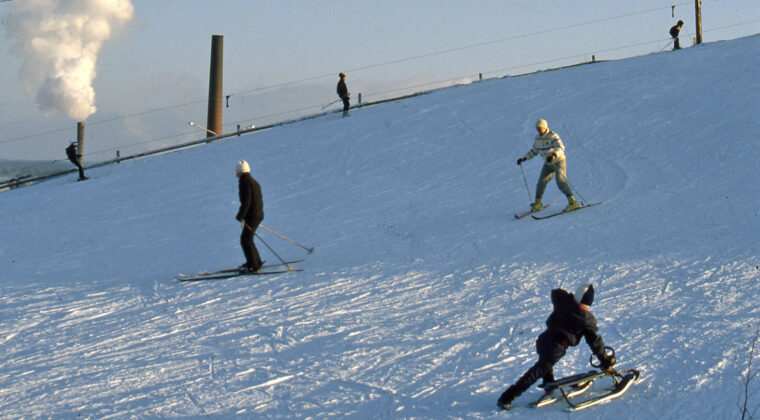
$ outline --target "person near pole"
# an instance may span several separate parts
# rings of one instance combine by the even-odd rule
[[[672,38],[673,38],[674,42],[674,48],[672,49],[676,50],[681,49],[679,41],[679,35],[684,23],[682,20],[679,20],[676,25],[672,26],[670,29],[669,33]]]
[[[88,179],[84,174],[83,166],[81,165],[80,160],[82,156],[78,154],[76,149],[77,145],[73,140],[65,150],[67,157],[77,168],[79,173],[79,177],[78,181],[82,181]]]
[[[250,175],[250,165],[245,160],[241,160],[237,163],[236,170],[236,174],[239,179],[239,189],[240,207],[235,219],[241,223],[242,231],[240,239],[242,249],[246,259],[245,263],[239,267],[241,272],[257,272],[261,269],[262,261],[254,242],[254,237],[256,230],[264,217],[263,206],[263,199],[260,184]]]
[[[339,75],[339,81],[337,85],[336,90],[337,94],[343,103],[343,115],[346,116],[348,112],[350,104],[349,103],[349,99],[350,95],[347,88],[345,81],[346,76],[342,71]]]
[[[536,348],[538,355],[538,361],[522,375],[516,383],[508,388],[499,398],[497,404],[501,408],[507,410],[511,408],[511,403],[539,379],[543,379],[544,384],[555,380],[552,367],[565,355],[567,348],[577,346],[583,338],[601,363],[602,370],[611,373],[616,360],[614,356],[606,354],[604,341],[599,333],[596,320],[590,310],[594,297],[594,288],[589,282],[579,286],[573,295],[560,288],[552,290],[551,295],[553,310],[546,322],[547,329],[538,336],[536,343]]]
[[[561,192],[565,194],[568,200],[568,204],[565,209],[567,211],[574,210],[580,207],[567,181],[565,148],[561,140],[559,135],[549,129],[547,121],[543,119],[539,119],[536,123],[537,134],[532,148],[525,156],[517,160],[518,166],[538,155],[542,157],[545,161],[541,171],[537,185],[535,196],[535,201],[530,209],[535,212],[542,210],[542,197],[548,183],[556,174],[556,182]]]

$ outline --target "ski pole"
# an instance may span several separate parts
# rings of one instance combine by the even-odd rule
[[[664,50],[669,46],[672,45],[673,41],[672,39],[670,40],[665,45],[665,46],[659,49],[658,52],[662,52]]]
[[[323,106],[322,109],[323,110],[330,106],[331,105],[341,100],[342,99],[338,99],[338,100],[333,101]]]
[[[575,193],[580,197],[582,202],[588,204],[588,203],[582,195],[574,186],[570,181],[565,172],[565,179],[568,184]],[[555,162],[549,162],[549,163],[554,169],[557,174],[559,174],[559,171],[557,167],[554,163]]]
[[[522,163],[520,163],[520,167],[524,181],[526,188],[527,191],[529,195],[529,201],[532,203],[533,198],[528,185],[526,176],[525,175],[522,165]]]
[[[283,235],[261,224],[258,226],[296,245],[308,251],[309,254],[313,253],[314,249],[314,247],[309,248]]]
[[[255,236],[276,256],[282,263],[284,265],[288,268],[288,271],[292,270],[292,266],[288,264],[285,260],[270,247],[267,242],[262,239],[259,234],[254,232]]]
[[[283,258],[269,246],[267,242],[262,239],[258,233],[256,233],[254,229],[246,223],[244,223],[244,228],[247,229],[251,230],[254,234],[256,238],[257,238],[273,253],[282,263],[284,265],[290,270],[291,268]]]

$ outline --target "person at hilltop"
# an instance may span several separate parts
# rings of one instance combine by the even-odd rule
[[[83,167],[80,162],[82,155],[78,154],[76,149],[77,147],[76,143],[72,141],[68,147],[65,150],[67,157],[77,168],[79,173],[79,177],[78,181],[88,180],[84,173]]]
[[[586,342],[601,363],[602,371],[611,372],[616,360],[614,356],[606,354],[604,341],[599,333],[596,320],[590,310],[594,297],[594,289],[592,284],[587,283],[579,286],[573,295],[560,288],[552,290],[551,295],[553,310],[546,321],[547,329],[538,336],[536,343],[536,349],[539,357],[537,362],[523,374],[517,382],[509,387],[498,399],[497,405],[504,410],[510,409],[512,401],[523,393],[541,377],[544,384],[554,381],[553,366],[565,355],[567,348],[575,346],[580,343],[581,338],[585,338]]]
[[[543,208],[542,203],[542,197],[549,181],[556,175],[556,182],[559,189],[566,195],[568,202],[565,211],[575,210],[580,206],[575,198],[567,181],[565,149],[559,135],[549,129],[547,121],[543,119],[539,119],[536,123],[536,128],[538,133],[535,138],[533,146],[525,156],[517,160],[518,165],[539,155],[545,160],[537,185],[535,196],[535,201],[530,209],[535,212],[539,211]]]
[[[237,163],[236,170],[236,175],[239,180],[239,189],[240,207],[235,219],[241,223],[242,231],[240,239],[242,249],[246,259],[245,263],[239,267],[241,272],[259,272],[263,263],[254,242],[254,238],[256,230],[264,217],[263,206],[263,198],[260,184],[250,175],[250,166],[246,160],[241,160]]]
[[[669,32],[670,36],[674,39],[674,48],[672,49],[676,50],[681,49],[679,41],[679,35],[684,23],[682,20],[679,20],[676,25],[675,25],[671,27]]]
[[[350,106],[349,99],[350,95],[347,88],[345,81],[346,76],[342,71],[339,75],[339,81],[337,85],[336,90],[337,94],[343,103],[343,114],[345,117],[348,113],[349,107]]]

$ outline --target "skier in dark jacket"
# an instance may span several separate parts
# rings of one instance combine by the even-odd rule
[[[498,399],[498,406],[506,410],[510,408],[513,400],[524,392],[541,377],[545,383],[554,381],[553,367],[564,355],[568,347],[576,346],[583,337],[600,362],[603,370],[609,371],[616,361],[614,356],[608,356],[605,352],[605,345],[599,333],[595,317],[589,310],[594,298],[594,290],[592,284],[582,284],[573,295],[562,289],[554,289],[551,293],[553,311],[546,322],[547,328],[537,339],[536,346],[539,359],[516,383],[508,388]]]
[[[670,29],[669,33],[674,40],[674,50],[681,49],[679,41],[679,35],[684,23],[682,20],[679,20],[676,25],[672,26]]]
[[[250,174],[250,166],[244,159],[238,162],[236,169],[236,174],[239,179],[239,196],[241,204],[235,219],[241,222],[242,230],[240,241],[242,249],[247,261],[240,267],[241,272],[255,272],[259,271],[262,265],[262,261],[254,243],[254,238],[255,232],[264,217],[263,208],[263,199],[260,185]]]
[[[77,150],[76,149],[77,145],[72,141],[69,146],[65,149],[67,157],[78,169],[79,173],[79,181],[88,179],[84,174],[83,168],[80,162],[81,155],[77,154]]]
[[[349,107],[349,95],[347,87],[345,81],[345,77],[346,77],[344,73],[339,73],[339,81],[337,85],[336,90],[337,94],[343,103],[343,111],[344,117],[348,113]]]

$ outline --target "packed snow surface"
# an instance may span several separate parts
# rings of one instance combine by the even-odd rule
[[[760,131],[760,36],[670,52],[457,86],[400,101],[356,109],[347,119],[336,113],[187,150],[90,170],[90,181],[77,182],[75,174],[0,194],[0,412],[4,418],[229,418],[568,418],[564,402],[537,409],[527,407],[541,392],[534,387],[517,399],[509,413],[495,407],[500,393],[536,361],[535,342],[551,309],[550,290],[560,287],[573,291],[580,282],[591,281],[598,290],[593,308],[606,343],[616,349],[619,369],[638,368],[643,376],[623,397],[572,415],[574,419],[739,418],[752,340],[758,327],[760,208],[757,157]],[[316,251],[312,254],[261,229],[258,234],[285,259],[305,258],[302,272],[193,283],[178,283],[175,275],[241,265],[235,163],[246,158],[264,190],[266,225]],[[566,144],[568,175],[579,199],[604,204],[547,220],[515,219],[512,214],[527,210],[531,198],[516,160],[531,148],[537,118],[545,118]],[[555,368],[557,376],[587,371],[590,352],[584,342],[570,351]],[[550,212],[561,210],[567,202],[552,181],[544,197]],[[541,163],[539,158],[524,163],[528,189],[534,191]],[[760,377],[750,384],[752,410],[760,405]],[[610,379],[597,381],[589,394],[604,392]],[[271,264],[278,258],[258,242],[263,257]]]

